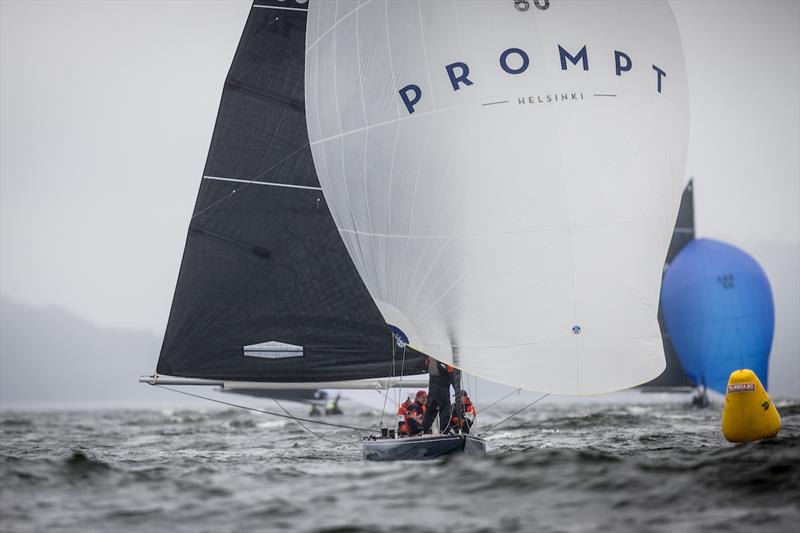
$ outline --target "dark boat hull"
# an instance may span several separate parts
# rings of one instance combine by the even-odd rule
[[[363,459],[370,461],[422,460],[428,460],[442,458],[452,454],[463,453],[470,455],[485,455],[485,441],[478,437],[467,435],[457,435],[429,436],[411,437],[396,439],[365,439],[363,443]]]

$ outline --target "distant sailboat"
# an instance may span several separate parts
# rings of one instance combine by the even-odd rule
[[[729,375],[740,368],[752,368],[766,386],[768,361],[774,326],[774,310],[770,286],[765,274],[755,260],[743,251],[719,241],[695,238],[694,215],[694,182],[690,180],[683,193],[680,210],[665,263],[659,317],[667,360],[667,368],[663,374],[644,386],[649,390],[679,390],[689,386],[694,386],[693,405],[706,407],[709,402],[707,391],[711,389],[724,394]]]
[[[226,82],[156,374],[142,381],[235,387],[340,388],[393,386],[397,376],[420,373],[423,353],[489,380],[531,390],[570,394],[598,394],[643,384],[664,370],[664,357],[657,317],[661,273],[683,186],[688,124],[687,81],[678,30],[667,2],[545,2],[533,9],[525,2],[255,1]],[[457,435],[364,441],[366,459],[427,458],[459,451],[480,452],[486,447],[480,437]]]
[[[699,388],[699,403],[704,398],[706,388],[725,394],[729,377],[735,370],[750,369],[757,375],[764,387],[768,389],[768,364],[774,329],[774,306],[771,289],[767,276],[756,260],[742,250],[717,240],[703,238],[693,240],[678,254],[665,275],[662,293],[662,306],[668,329],[681,364],[692,383]]]
[[[283,400],[312,405],[323,406],[327,403],[329,394],[326,391],[314,389],[269,389],[257,388],[249,389],[239,388],[229,389],[221,388],[220,392],[232,393],[260,398]]]
[[[255,388],[253,389],[222,389],[222,391],[262,398],[276,399],[304,403],[312,403],[322,405],[328,400],[328,395],[325,391],[313,389],[269,389]]]

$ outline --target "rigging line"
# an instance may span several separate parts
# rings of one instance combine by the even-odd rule
[[[463,374],[460,374],[458,383],[460,387],[456,388],[454,383],[453,386],[455,395],[450,407],[447,420],[447,424],[445,428],[440,434],[446,434],[449,430],[452,424],[452,419],[456,410],[457,405],[456,404],[459,398],[459,391],[462,390],[461,383],[461,379],[463,378]],[[448,384],[448,398],[449,396],[449,386]],[[440,408],[440,413],[444,411],[444,410]],[[460,369],[455,371],[460,372]],[[434,418],[434,423],[436,421]],[[462,409],[463,412],[463,406]]]
[[[395,355],[396,341],[392,332],[391,336],[392,348],[392,367],[391,375],[387,381],[387,385],[386,392],[384,395],[384,399],[379,426],[381,428],[383,428],[383,421],[385,413],[386,403],[388,398],[389,392],[391,385],[391,378],[394,377],[395,365]]]
[[[479,401],[478,392],[477,376],[473,376],[473,391],[475,400],[472,404],[477,405],[478,401]],[[477,407],[476,412],[472,422],[472,427],[476,428],[477,433],[477,429],[475,425],[477,419]]]
[[[378,389],[376,389],[377,392],[381,395],[382,395],[386,396],[384,392],[382,390]],[[399,406],[398,402],[397,404],[393,398],[392,400],[391,400],[394,405],[395,409],[396,408]]]
[[[389,388],[392,384],[392,380],[391,375],[387,381],[386,379],[386,394],[383,395],[383,406],[381,409],[381,418],[378,424],[379,427],[383,427],[383,417],[386,413],[386,402],[389,398]],[[394,345],[395,343],[394,338],[394,334],[392,334],[392,374],[394,374]]]
[[[475,403],[479,403],[478,382],[478,377],[473,375],[474,379],[474,384],[475,400],[476,398]],[[473,420],[473,425],[474,427],[477,418],[477,408]],[[477,432],[477,427],[476,430]]]
[[[399,404],[401,393],[402,391],[398,388],[396,388],[395,393],[396,403],[397,401],[396,405]],[[398,376],[398,381],[402,380],[402,369],[401,372]]]
[[[465,412],[463,402],[459,410],[457,404],[460,397],[460,391],[464,390],[462,380],[466,380],[469,386],[469,375],[465,376],[463,372],[459,378],[459,386],[458,390],[454,389],[455,396],[452,405],[451,405],[448,419],[448,423],[445,429],[446,433],[452,425],[452,418],[458,415],[458,422],[460,426],[464,419]],[[476,415],[473,419],[472,425],[469,430],[473,427],[477,418],[477,412]]]
[[[475,419],[477,420],[478,415],[485,412],[502,401],[506,399],[516,393],[518,393],[523,389],[519,388],[512,391],[506,395],[495,401],[488,406],[477,413]],[[477,397],[476,400],[477,402]]]
[[[337,17],[337,21],[313,42],[305,51],[306,54],[313,48],[327,35],[333,30],[341,23],[347,18],[354,13],[356,13],[360,9],[371,3],[374,0],[368,0],[367,2],[360,5],[350,11],[341,17]]]
[[[549,396],[549,393],[546,393],[541,396],[532,402],[521,409],[513,413],[504,419],[490,427],[486,431],[486,432],[490,431],[504,423],[508,420],[527,409],[546,397]]]
[[[455,401],[450,407],[449,413],[448,416],[448,421],[447,425],[444,431],[440,433],[442,434],[446,434],[449,430],[452,424],[452,420],[454,412],[455,412],[456,406]]]
[[[196,394],[159,384],[155,384],[154,386],[189,396],[229,406],[248,410],[278,417],[298,420],[314,424],[366,432],[372,433],[375,430],[366,428],[350,426],[346,425],[314,420],[278,413],[268,411],[229,402]]]
[[[301,151],[309,147],[309,143],[307,142],[302,146],[289,154],[272,166],[263,171],[254,177],[248,182],[238,189],[234,189],[229,193],[205,208],[192,215],[192,219],[202,214],[216,206],[222,202],[229,199],[238,191],[242,191],[254,183],[259,183],[259,179],[264,177],[267,174]]]
[[[339,441],[328,438],[312,430],[305,425],[296,417],[289,412],[276,398],[272,398],[275,403],[290,417],[301,427],[308,432],[318,438],[325,441],[335,444],[348,444],[359,441]]]
[[[404,366],[407,346],[403,346],[403,350],[401,362],[401,370],[399,378],[402,382],[402,380],[404,376]],[[400,388],[397,388],[397,405],[400,405],[401,401],[401,392]]]

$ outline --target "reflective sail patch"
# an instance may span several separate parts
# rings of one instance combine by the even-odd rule
[[[728,385],[727,392],[731,393],[736,392],[750,392],[755,391],[755,383],[733,383]]]
[[[304,356],[304,348],[300,346],[273,341],[269,341],[253,345],[243,346],[244,356],[253,357],[257,357],[273,359],[278,359]]]

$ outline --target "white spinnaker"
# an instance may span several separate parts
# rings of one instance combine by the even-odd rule
[[[309,8],[306,61],[306,116],[315,165],[336,224],[360,274],[388,324],[399,327],[414,348],[489,380],[534,390],[568,394],[597,394],[631,387],[657,376],[665,366],[657,315],[661,273],[683,186],[688,132],[688,103],[686,74],[678,29],[667,2],[584,2],[552,0],[548,10],[518,11],[511,0],[391,2],[313,1]],[[461,80],[456,91],[445,67],[458,62],[468,65],[470,85]],[[422,91],[411,114],[399,91],[413,84]],[[500,55],[514,47],[529,57],[526,71],[519,51],[508,52],[503,70]],[[451,67],[455,79],[465,73],[463,67]],[[417,93],[411,88],[404,93],[410,103]],[[585,45],[588,71],[579,53]]]

